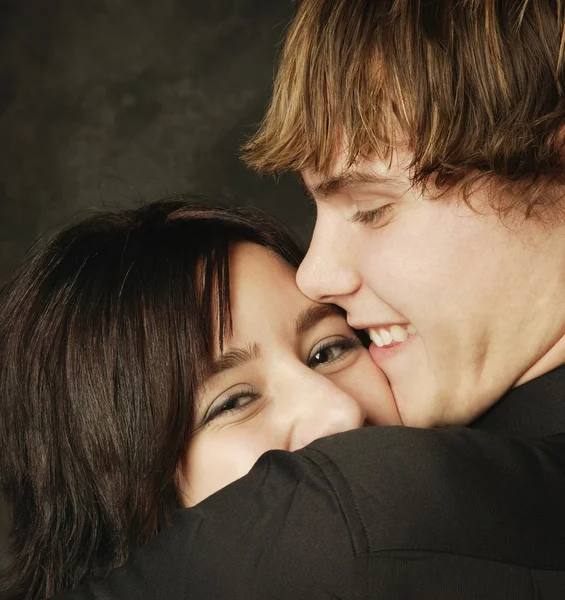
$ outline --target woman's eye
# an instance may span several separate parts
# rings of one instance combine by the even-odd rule
[[[352,222],[361,224],[366,225],[377,225],[392,208],[392,204],[388,204],[378,208],[366,211],[357,211],[351,219]]]
[[[227,399],[225,403],[220,406],[220,412],[229,412],[243,407],[253,401],[254,399],[253,395],[246,393],[247,394],[233,396]]]
[[[250,390],[237,392],[218,402],[210,408],[204,419],[204,424],[208,423],[218,417],[233,413],[244,409],[260,397],[260,393]]]
[[[323,367],[334,363],[340,360],[353,349],[361,346],[361,342],[357,339],[339,338],[324,343],[319,346],[312,352],[308,361],[308,366],[313,369]]]

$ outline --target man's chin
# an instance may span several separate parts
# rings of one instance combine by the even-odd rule
[[[429,428],[438,426],[438,420],[435,411],[436,407],[431,396],[418,393],[420,386],[403,385],[401,386],[392,386],[393,396],[397,411],[402,425],[410,427],[423,428]]]

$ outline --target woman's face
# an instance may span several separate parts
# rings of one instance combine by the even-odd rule
[[[239,243],[230,252],[230,286],[233,333],[225,341],[222,356],[217,354],[211,377],[201,389],[196,399],[195,428],[183,468],[181,489],[187,506],[194,505],[247,473],[262,454],[271,449],[294,451],[321,437],[371,424],[401,424],[385,375],[372,360],[338,309],[310,301],[296,287],[294,270],[266,249],[252,243]]]

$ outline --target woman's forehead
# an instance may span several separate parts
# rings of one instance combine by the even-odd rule
[[[244,344],[253,338],[264,339],[266,334],[265,327],[287,316],[288,298],[292,297],[294,305],[297,299],[308,301],[299,292],[295,282],[295,270],[271,250],[251,242],[236,242],[230,245],[228,261],[220,264],[215,256],[213,260],[201,261],[197,274],[202,300],[202,313],[209,315],[213,337],[211,341],[211,359],[217,358],[229,346]]]
[[[299,312],[313,303],[300,292],[295,281],[295,269],[271,251],[254,244],[236,244],[230,253],[230,309],[233,327],[233,340],[225,340],[237,343],[252,343],[268,339],[270,335],[283,331],[293,324]]]
[[[246,242],[240,242],[232,245],[230,249],[229,267],[230,271],[230,294],[235,298],[244,288],[253,286],[257,290],[263,290],[266,297],[273,291],[294,292],[299,292],[295,281],[296,269],[288,264],[279,256],[271,250],[254,243]]]

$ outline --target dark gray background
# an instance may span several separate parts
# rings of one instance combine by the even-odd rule
[[[126,206],[169,193],[189,191],[230,193],[243,204],[255,204],[272,212],[307,238],[311,230],[311,211],[293,177],[284,177],[278,182],[257,176],[242,165],[237,156],[239,146],[261,118],[269,96],[275,56],[294,5],[287,0],[0,0],[0,280],[8,273],[36,236],[84,208]]]
[[[261,118],[269,96],[276,53],[293,8],[289,0],[0,0],[0,280],[6,277],[38,235],[65,222],[70,216],[89,208],[131,206],[172,192],[228,193],[241,203],[258,205],[290,224],[305,240],[310,236],[313,213],[293,176],[282,177],[277,186],[271,178],[259,178],[241,164],[237,157],[238,148]],[[0,531],[5,517],[0,510]]]

